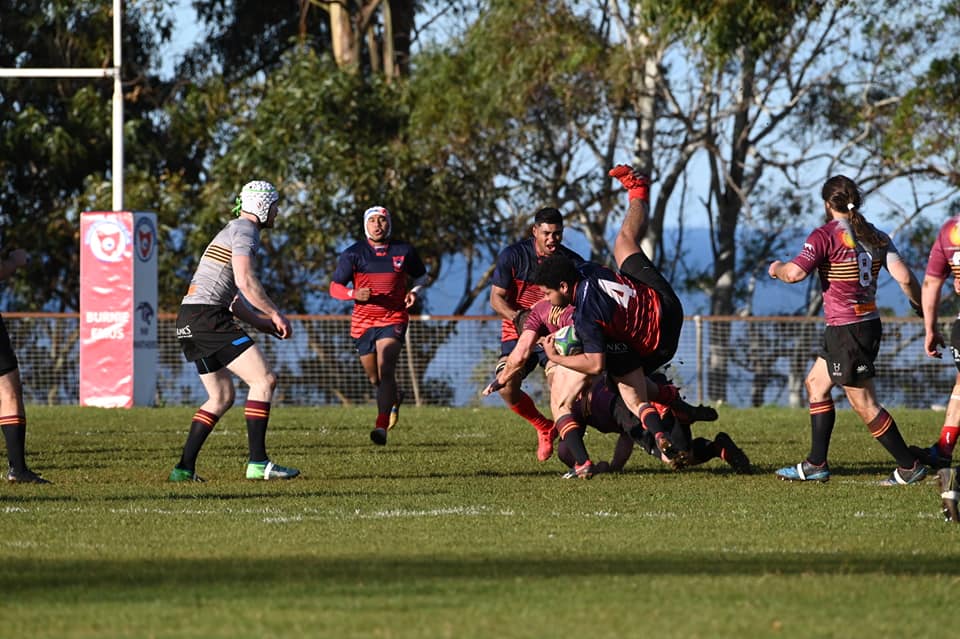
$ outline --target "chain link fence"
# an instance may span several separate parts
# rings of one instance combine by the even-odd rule
[[[693,317],[686,317],[678,353],[667,372],[690,401],[709,403],[722,402],[741,407],[766,405],[805,406],[803,379],[818,350],[823,326],[822,319],[790,317]],[[479,392],[491,378],[499,352],[499,320],[491,316],[425,316],[412,318],[398,368],[398,380],[410,403],[441,406],[502,406],[498,397],[481,398]],[[296,316],[291,316],[295,336],[286,342],[252,332],[280,376],[275,405],[350,405],[374,403],[374,392],[361,368],[349,334],[349,316]],[[28,404],[78,404],[79,351],[77,314],[41,314],[7,313],[3,316],[19,359]],[[876,381],[880,401],[889,406],[926,407],[945,404],[957,372],[948,354],[942,361],[925,357],[923,324],[918,318],[886,318]],[[162,313],[158,320],[159,361],[156,405],[198,405],[206,398],[193,365],[185,362],[175,338],[174,315]],[[542,371],[534,371],[523,384],[526,391],[540,404],[548,403]],[[240,384],[237,402],[244,400],[245,388]],[[839,389],[834,398],[843,401]]]

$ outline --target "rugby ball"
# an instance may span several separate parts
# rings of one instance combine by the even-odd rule
[[[554,344],[558,353],[563,356],[579,354],[583,352],[582,344],[579,339],[572,324],[561,328],[553,334]]]

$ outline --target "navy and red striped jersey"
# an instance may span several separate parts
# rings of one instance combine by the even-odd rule
[[[585,353],[604,353],[607,342],[622,342],[640,355],[652,354],[659,345],[660,331],[661,302],[656,292],[651,288],[598,264],[587,262],[577,267],[581,278],[576,284],[573,296],[574,314],[574,324]]]
[[[529,309],[544,297],[541,289],[531,281],[537,266],[547,256],[537,254],[533,238],[528,238],[504,248],[498,256],[490,284],[505,289],[507,301],[523,310]],[[501,342],[517,339],[518,335],[512,322],[504,319],[501,326]],[[565,255],[579,265],[585,262],[581,256],[565,246],[560,246],[557,250],[558,254]]]
[[[371,296],[368,302],[356,302],[352,313],[351,336],[357,339],[369,328],[387,326],[408,322],[408,315],[405,306],[408,278],[417,279],[426,273],[425,267],[412,244],[400,241],[391,241],[387,246],[375,248],[365,239],[350,246],[339,256],[337,267],[332,277],[333,281],[345,286],[351,282],[354,289],[371,288]]]

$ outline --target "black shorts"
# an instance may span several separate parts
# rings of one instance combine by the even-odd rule
[[[359,337],[354,339],[354,344],[357,352],[360,356],[371,354],[376,352],[376,342],[382,339],[395,339],[403,343],[407,328],[407,323],[401,323],[392,325],[379,327],[372,327],[368,329]]]
[[[951,330],[950,345],[955,365],[959,373],[960,371],[960,318],[954,321]]]
[[[180,307],[176,324],[176,336],[187,361],[196,362],[200,374],[214,372],[227,365],[243,352],[254,345],[252,338],[242,329],[229,309],[221,306],[192,304],[185,304]]]
[[[826,361],[831,381],[842,386],[861,387],[876,375],[874,363],[878,355],[882,333],[881,319],[874,319],[861,322],[838,326],[827,326],[823,334],[821,355]]]
[[[0,376],[4,375],[18,369],[18,361],[16,355],[13,350],[9,335],[2,317],[0,315]]]
[[[641,367],[648,375],[673,359],[678,347],[684,316],[682,304],[670,284],[641,250],[628,257],[621,266],[620,272],[634,281],[655,291],[660,299],[661,307],[660,337],[656,351],[642,356],[635,353],[631,356],[616,356],[617,362],[613,365],[621,372],[615,373],[621,375]]]

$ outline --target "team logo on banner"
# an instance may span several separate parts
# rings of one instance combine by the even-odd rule
[[[143,262],[148,261],[152,256],[156,242],[156,232],[152,220],[146,216],[142,216],[136,223],[135,230],[137,257]]]
[[[85,244],[89,246],[92,253],[98,260],[105,262],[118,262],[122,260],[130,243],[130,237],[125,227],[117,221],[109,219],[103,219],[92,224],[86,233]]]

